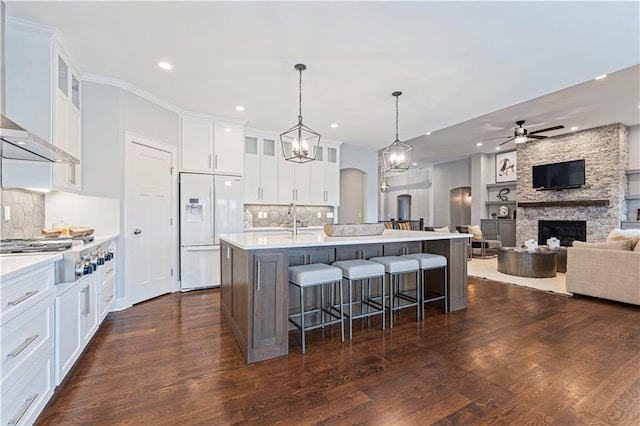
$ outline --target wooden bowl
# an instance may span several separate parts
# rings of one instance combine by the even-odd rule
[[[79,237],[91,235],[95,232],[93,228],[85,227],[70,227],[68,232],[71,237]]]
[[[60,236],[61,235],[61,231],[56,231],[52,230],[42,229],[41,232],[43,237],[48,238],[56,238]]]

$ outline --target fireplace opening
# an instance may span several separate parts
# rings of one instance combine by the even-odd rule
[[[547,239],[554,237],[560,240],[560,245],[568,247],[572,245],[573,241],[577,240],[586,242],[586,221],[551,220],[538,220],[538,243],[542,245],[546,244]]]

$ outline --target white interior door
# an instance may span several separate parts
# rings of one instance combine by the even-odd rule
[[[131,292],[131,303],[137,303],[170,292],[172,288],[171,270],[172,266],[172,237],[171,190],[172,186],[171,165],[171,153],[133,142],[129,146],[127,163],[126,198],[126,209],[127,221],[125,238],[127,242],[126,277],[127,291]]]

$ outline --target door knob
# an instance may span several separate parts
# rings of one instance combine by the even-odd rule
[[[133,233],[136,235],[140,234],[142,231],[142,230],[138,228],[134,228]]]

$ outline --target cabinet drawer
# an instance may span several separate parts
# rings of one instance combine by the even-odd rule
[[[99,267],[100,275],[100,282],[104,282],[103,283],[112,277],[114,277],[116,273],[116,265],[115,260],[110,260],[112,261],[105,262],[105,264]]]
[[[47,265],[25,274],[2,283],[0,287],[0,325],[2,325],[47,297],[52,294],[54,282],[54,265]]]
[[[11,424],[22,425],[33,424],[40,413],[43,409],[53,393],[53,375],[52,362],[53,358],[51,352],[46,352],[20,379],[15,385],[2,395],[0,413],[0,418],[3,425]]]
[[[382,256],[383,252],[382,245],[372,244],[374,245],[364,245],[344,246],[340,246],[336,247],[336,260],[368,259],[374,257]]]
[[[393,243],[384,245],[384,256],[396,256],[408,254],[413,254],[422,252],[422,246],[421,242],[409,242],[405,243]]]
[[[0,391],[3,395],[35,362],[44,352],[53,353],[53,297],[48,297],[1,327],[0,352],[1,357],[0,362],[1,380]]]
[[[109,312],[115,298],[115,276],[111,276],[106,282],[102,281],[100,292],[100,307],[99,305],[100,313],[100,318],[99,320],[101,323]]]

